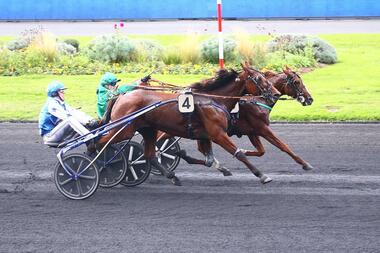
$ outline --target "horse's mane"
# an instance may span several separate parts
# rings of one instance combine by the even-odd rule
[[[272,71],[264,71],[266,72],[262,73],[265,78],[270,78],[278,75],[276,74],[278,73],[276,73]]]
[[[202,91],[211,91],[219,88],[222,87],[228,83],[235,80],[238,76],[238,74],[234,69],[228,70],[223,69],[218,71],[214,78],[211,78],[200,81],[202,82],[197,82],[189,86],[189,88],[190,88]]]

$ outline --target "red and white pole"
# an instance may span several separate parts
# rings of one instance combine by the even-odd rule
[[[221,0],[217,0],[217,10],[218,24],[218,28],[219,46],[219,64],[221,69],[225,68],[224,67],[224,58],[223,47],[224,49],[223,42],[222,23],[222,5]]]

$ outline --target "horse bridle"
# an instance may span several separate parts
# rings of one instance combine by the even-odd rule
[[[296,99],[302,103],[304,102],[305,98],[304,94],[299,88],[296,84],[293,76],[287,75],[286,80],[286,84],[283,86],[289,85],[296,93]]]
[[[259,78],[257,77],[253,77],[250,75],[249,74],[247,78],[253,82],[256,87],[259,91],[261,95],[264,99],[268,101],[274,102],[278,99],[272,94],[271,90],[273,86],[273,84],[268,80],[269,85],[268,88],[266,88],[262,87],[259,83]]]

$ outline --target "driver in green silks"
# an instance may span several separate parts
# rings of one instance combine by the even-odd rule
[[[102,118],[106,110],[107,104],[110,99],[115,96],[129,92],[135,89],[135,87],[141,84],[141,83],[149,81],[150,75],[147,76],[141,79],[125,85],[118,87],[117,84],[120,80],[112,73],[106,72],[102,77],[99,84],[96,92],[97,96],[97,113],[100,118]]]

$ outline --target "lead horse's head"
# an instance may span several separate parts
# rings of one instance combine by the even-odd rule
[[[286,82],[284,88],[286,94],[292,97],[302,104],[304,106],[310,105],[313,103],[313,99],[311,95],[304,85],[302,80],[299,75],[286,66],[283,70],[283,72],[286,76]]]
[[[243,70],[240,74],[239,77],[240,80],[245,80],[245,88],[246,92],[253,95],[257,95],[261,96],[270,103],[274,103],[277,101],[281,94],[272,84],[269,80],[267,80],[263,74],[259,71],[254,69],[246,62],[243,64],[241,64]]]

